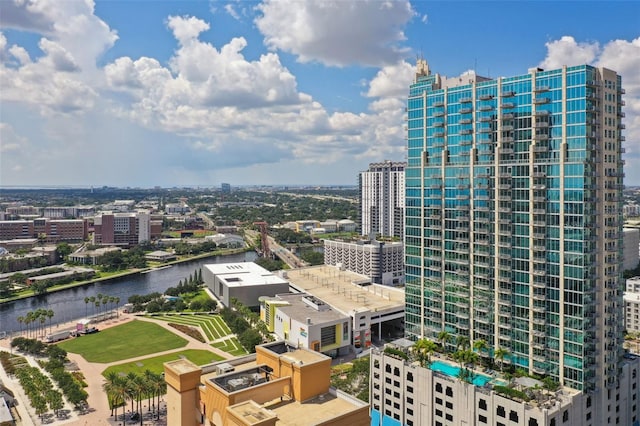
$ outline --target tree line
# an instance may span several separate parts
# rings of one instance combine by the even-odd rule
[[[118,417],[117,412],[119,407],[122,407],[122,419],[125,423],[125,410],[128,402],[131,402],[131,411],[137,413],[141,426],[143,417],[142,412],[141,405],[145,398],[148,400],[147,406],[149,412],[153,411],[159,420],[160,412],[160,397],[166,393],[166,383],[163,374],[155,373],[147,369],[141,376],[131,371],[125,377],[114,371],[111,371],[106,374],[106,381],[102,387],[105,392],[111,409],[111,416]]]

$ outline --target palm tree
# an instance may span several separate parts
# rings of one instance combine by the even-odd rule
[[[103,384],[103,389],[107,396],[107,397],[111,411],[111,416],[115,415],[114,414],[114,408],[116,407],[116,403],[119,396],[117,392],[117,382],[120,376],[114,371],[109,371],[105,377],[106,381]]]
[[[446,344],[450,342],[451,338],[451,336],[446,330],[442,330],[442,331],[438,333],[438,340],[440,343],[444,351],[446,352]]]
[[[499,360],[500,360],[500,367],[501,373],[503,370],[504,362],[504,358],[508,356],[509,355],[509,351],[500,347],[494,351],[494,357]]]
[[[133,372],[129,372],[126,376],[126,384],[128,396],[131,400],[131,409],[132,413],[134,410],[134,406],[133,406],[136,393],[135,388],[135,380],[137,379],[137,375]]]
[[[489,348],[489,347],[486,341],[482,339],[480,339],[473,342],[473,349],[482,357],[485,353]]]
[[[116,307],[116,315],[117,319],[119,317],[118,308],[120,300],[120,298],[116,296],[115,295],[114,300]]]
[[[122,405],[122,413],[123,425],[125,422],[125,416],[126,404],[127,400],[130,396],[128,385],[128,382],[126,378],[118,375],[116,380],[114,381],[112,390],[117,399],[116,400],[117,406]],[[117,408],[116,411],[116,421],[117,419]]]
[[[39,310],[39,317],[42,331],[41,331],[44,335],[45,328],[44,326],[46,322],[46,315],[47,311],[43,309],[41,310]]]
[[[109,296],[105,295],[104,297],[103,295],[102,302],[103,310],[105,315],[104,316],[106,317],[106,305],[108,304],[109,300]],[[105,319],[107,319],[106,318],[102,318]]]
[[[89,297],[85,297],[84,299],[85,305],[85,318],[86,318],[88,314],[87,310],[88,306],[89,301],[90,303],[90,299]]]
[[[52,325],[51,324],[51,320],[54,315],[54,311],[52,309],[48,309],[46,312],[46,315],[49,320],[49,331],[51,334],[51,329]]]
[[[469,338],[465,336],[461,335],[459,335],[456,340],[456,350],[461,349],[465,350],[469,348],[470,344]]]
[[[95,306],[96,297],[94,296],[90,296],[89,298],[89,302],[93,305],[91,306]]]
[[[26,326],[27,336],[28,339],[30,335],[30,324],[33,320],[33,314],[30,310],[30,312],[28,312],[24,319],[24,322]]]
[[[419,340],[413,345],[412,350],[417,356],[421,366],[429,365],[431,362],[430,358],[432,353],[437,349],[437,345],[432,341],[424,338]]]
[[[25,317],[21,316],[18,316],[17,318],[17,322],[19,322],[20,326],[20,332],[22,335],[22,325],[25,321]]]

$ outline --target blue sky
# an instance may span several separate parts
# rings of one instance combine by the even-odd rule
[[[619,70],[626,90],[626,184],[640,185],[640,151],[636,146],[640,133],[640,2],[518,1],[505,2],[307,1],[110,1],[0,0],[0,185],[149,186],[204,186],[264,184],[356,184],[358,172],[374,161],[404,159],[403,110],[416,56],[424,55],[433,71],[450,77],[474,70],[480,75],[493,77],[517,75],[536,65],[548,68],[587,63]]]

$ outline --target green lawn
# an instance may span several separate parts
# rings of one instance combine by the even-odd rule
[[[154,315],[149,317],[151,318],[174,323],[187,325],[201,328],[205,334],[208,340],[215,340],[231,334],[231,331],[222,318],[218,315]]]
[[[242,346],[236,337],[232,337],[219,342],[213,343],[212,346],[217,348],[223,351],[235,356],[239,356],[249,354]]]
[[[183,347],[187,344],[187,341],[156,324],[144,321],[133,321],[104,330],[94,334],[81,336],[59,344],[59,346],[69,352],[81,354],[88,362],[107,363]]]
[[[165,362],[176,360],[181,358],[185,358],[197,365],[202,365],[223,360],[220,356],[211,352],[203,350],[187,350],[179,352],[148,358],[135,362],[129,362],[112,366],[103,371],[103,376],[112,371],[126,375],[131,371],[141,376],[146,369],[156,373],[160,373],[164,371],[163,366]]]

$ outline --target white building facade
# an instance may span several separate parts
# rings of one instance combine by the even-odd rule
[[[404,213],[405,181],[404,169],[407,163],[387,161],[377,163],[371,163],[368,170],[359,173],[359,179],[361,226],[361,235],[379,234],[383,236],[394,236],[402,239],[404,232]]]
[[[404,282],[404,244],[399,242],[391,242],[367,241],[361,240],[350,242],[331,240],[324,240],[324,264],[342,267],[346,270],[370,277],[373,283],[394,286],[402,286]]]

